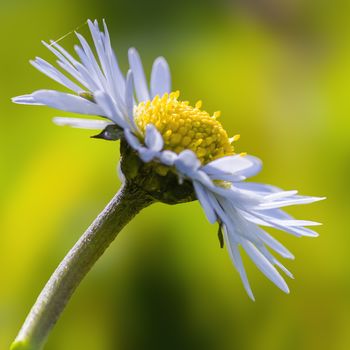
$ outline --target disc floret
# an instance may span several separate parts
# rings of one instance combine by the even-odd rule
[[[225,156],[234,154],[234,148],[232,143],[236,138],[229,138],[225,130],[217,119],[220,115],[220,112],[215,112],[213,116],[201,109],[202,104],[199,100],[194,107],[190,105],[188,101],[183,101],[179,100],[179,91],[168,94],[166,92],[162,97],[156,96],[151,100],[143,102],[136,106],[134,113],[136,123],[142,133],[144,133],[148,123],[154,124],[163,137],[165,150],[170,150],[178,154],[187,149],[192,150],[197,156],[203,165],[215,159]]]

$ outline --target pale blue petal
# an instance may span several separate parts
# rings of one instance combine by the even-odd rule
[[[217,215],[220,219],[222,223],[231,229],[235,226],[234,225],[229,215],[225,209],[223,209],[224,207],[221,202],[212,192],[208,191],[207,192],[208,198],[212,207],[213,207]]]
[[[256,166],[257,162],[257,158],[246,156],[234,155],[236,156],[226,156],[213,161],[204,166],[203,169],[208,175],[223,174],[242,175],[240,176],[248,177],[246,174],[250,168],[254,168],[254,172],[258,170]],[[261,164],[259,169],[260,171]]]
[[[133,83],[133,75],[131,70],[129,70],[127,74],[126,84],[125,95],[125,103],[127,114],[129,121],[129,123],[132,127],[135,132],[138,130],[135,123],[134,118],[134,114],[133,110],[134,106]]]
[[[36,60],[30,62],[33,66],[41,72],[49,77],[53,80],[57,82],[71,90],[75,92],[79,92],[83,89],[69,79],[63,74],[50,64],[44,60],[40,58],[36,58]]]
[[[276,192],[282,191],[280,188],[270,185],[252,182],[239,182],[241,183],[234,184],[234,186],[240,189],[244,190],[251,191],[263,194],[268,194]]]
[[[26,95],[18,96],[11,99],[12,101],[13,102],[17,104],[34,105],[43,105],[43,104],[36,101],[32,94],[28,94]]]
[[[71,55],[55,42],[51,42],[51,44],[47,44],[46,42],[42,41],[43,45],[51,51],[55,55],[60,59],[57,61],[58,65],[71,75],[75,79],[89,90],[93,92],[95,84],[90,84],[89,82],[91,79],[86,80],[76,67],[81,64],[72,57]]]
[[[247,191],[238,189],[234,186],[230,188],[224,188],[217,186],[212,186],[211,191],[231,201],[234,206],[241,207],[258,207],[263,201],[263,197],[257,193],[251,191]]]
[[[191,179],[199,181],[203,185],[209,189],[215,188],[216,187],[208,175],[203,171],[199,170],[195,170],[191,175]]]
[[[237,175],[221,173],[218,170],[215,174],[214,172],[210,174],[207,175],[213,180],[220,180],[229,182],[233,183],[237,184],[235,183],[243,181],[246,179],[245,177],[241,175]]]
[[[236,175],[241,175],[247,178],[252,177],[259,173],[261,171],[262,167],[262,161],[258,158],[250,155],[242,156],[251,162],[252,164],[253,165],[243,170],[237,172]]]
[[[286,283],[279,273],[276,269],[260,251],[255,247],[253,243],[248,241],[244,240],[242,242],[242,246],[249,256],[260,270],[260,271],[264,273],[266,277],[270,279],[276,286],[286,293],[289,293],[289,289]]]
[[[259,211],[263,214],[271,217],[274,218],[282,220],[293,220],[294,218],[290,215],[284,211],[280,209],[265,209],[267,210]]]
[[[189,150],[184,150],[186,151],[181,152],[175,162],[175,165],[177,169],[185,175],[189,174],[198,169],[200,169],[199,168],[201,164],[196,155],[193,151]]]
[[[169,166],[173,166],[176,159],[177,159],[178,155],[172,151],[166,150],[162,152],[161,151],[160,157],[160,161],[165,165]]]
[[[32,94],[34,98],[37,102],[60,110],[82,114],[90,115],[94,115],[105,116],[103,110],[96,104],[85,99],[81,97],[65,93],[55,91],[51,90],[39,90]]]
[[[88,68],[89,66],[91,70],[93,72],[94,72],[97,78],[103,87],[103,91],[108,91],[108,84],[106,78],[103,74],[99,65],[92,51],[92,50],[86,40],[83,36],[76,32],[77,33],[75,33],[79,40],[86,56],[86,60],[83,54],[82,56],[80,51],[81,58],[83,58],[83,56]]]
[[[104,49],[103,45],[103,41],[101,33],[99,29],[97,21],[96,20],[93,24],[91,20],[88,20],[88,24],[91,34],[99,60],[103,73],[109,83],[111,75],[110,74],[110,69],[109,65],[108,58]],[[112,88],[111,84],[109,84],[109,87]]]
[[[135,150],[137,150],[141,148],[141,144],[138,138],[132,133],[130,129],[125,129],[124,131],[124,135],[127,141],[131,147]]]
[[[59,59],[64,62],[69,63],[67,64],[72,65],[70,61],[60,52],[52,45],[51,45],[47,43],[43,40],[40,42],[48,49]]]
[[[255,212],[245,208],[241,209],[238,208],[239,213],[243,216],[245,220],[247,220],[252,223],[258,225],[260,225],[272,227],[272,225],[261,219],[255,215],[252,215],[252,213],[256,213]]]
[[[254,210],[250,208],[249,211],[244,211],[247,209],[245,209],[239,212],[244,216],[244,218],[258,225],[265,225],[266,227],[266,223],[261,221],[260,219],[253,215],[252,214],[252,213],[260,215],[265,215],[271,218],[271,219],[288,220],[294,220],[294,218],[290,215],[280,209],[272,209],[260,210],[257,212]]]
[[[283,257],[286,258],[290,259],[294,259],[294,255],[285,247],[278,241],[264,230],[260,228],[259,233],[259,238],[268,246]]]
[[[313,221],[307,220],[299,220],[295,219],[291,220],[281,220],[274,218],[272,218],[273,221],[283,225],[293,227],[312,226],[317,226],[322,225],[321,223]]]
[[[96,102],[103,110],[105,114],[109,119],[113,121],[122,128],[128,128],[129,126],[127,122],[120,116],[117,110],[114,102],[108,94],[102,91],[98,91],[94,93],[94,97],[96,101]]]
[[[76,65],[76,68],[79,73],[84,81],[85,81],[89,91],[94,92],[94,91],[103,90],[103,86],[102,85],[96,77],[91,71],[90,69],[86,67],[82,64],[78,62]],[[60,65],[62,64],[58,62],[59,66]]]
[[[62,126],[70,126],[76,128],[88,129],[97,130],[101,130],[105,128],[107,126],[112,124],[113,123],[101,120],[97,120],[78,118],[58,117],[54,117],[56,118],[53,118],[53,122],[57,125]]]
[[[57,49],[63,56],[67,58],[67,60],[75,66],[76,66],[77,63],[79,63],[76,59],[61,46],[55,41],[51,40],[50,41],[50,46],[51,46]]]
[[[266,211],[257,211],[251,210],[248,212],[242,211],[242,215],[248,220],[257,224],[261,225],[265,225],[266,220],[274,224],[282,225],[287,227],[291,227],[314,226],[318,226],[322,224],[314,221],[306,220],[299,220],[291,218],[288,218],[288,214],[284,217],[274,215],[274,212],[270,212],[273,215],[269,215],[269,212]],[[258,219],[261,218],[262,220]]]
[[[62,68],[83,85],[86,87],[86,82],[81,79],[81,75],[80,74],[76,69],[73,63],[62,53],[56,48],[55,48],[53,44],[49,45],[44,41],[42,41],[42,44],[48,49],[59,59],[57,62]]]
[[[77,68],[81,74],[84,74],[84,78],[88,80],[88,76],[91,82],[95,85],[97,90],[106,90],[106,86],[105,85],[101,80],[99,76],[96,72],[90,58],[86,55],[85,51],[79,46],[75,44],[74,48],[80,59],[82,63],[79,65],[77,65]]]
[[[265,246],[261,245],[256,247],[265,257],[272,265],[275,265],[279,267],[286,275],[292,279],[294,279],[294,277],[292,273],[281,263],[271,254]]]
[[[157,95],[161,96],[160,97],[166,93],[170,93],[171,89],[171,76],[169,67],[167,62],[164,57],[158,57],[154,62],[152,69],[151,78],[151,97],[153,98]]]
[[[193,181],[193,185],[198,199],[210,223],[214,224],[217,220],[217,216],[211,204],[207,193],[205,187],[202,186],[199,182],[195,181]]]
[[[256,209],[260,210],[277,208],[294,205],[307,204],[323,200],[326,198],[324,197],[316,197],[298,196],[293,197],[285,200],[274,201],[270,202],[266,202],[259,205]]]
[[[87,80],[83,78],[82,74],[75,68],[65,62],[59,61],[58,59],[57,64],[75,79],[87,90],[92,92],[93,91],[95,90],[96,85],[95,83],[91,84],[89,83],[90,79],[87,82]],[[81,88],[81,90],[79,92],[83,90]]]
[[[263,221],[262,225],[274,227],[281,230],[289,233],[294,235],[298,237],[304,236],[311,237],[317,237],[318,233],[310,229],[304,227],[300,227],[288,226],[283,224],[283,220],[277,220],[263,215],[256,211],[251,211],[251,214],[255,216]]]
[[[231,259],[236,268],[239,273],[245,289],[249,297],[254,301],[255,301],[255,299],[249,283],[249,282],[243,263],[239,250],[238,245],[232,238],[228,233],[227,229],[224,225],[223,230],[225,239]]]
[[[273,201],[277,199],[287,198],[290,197],[294,196],[299,192],[295,190],[291,190],[289,191],[282,191],[271,194],[265,196],[265,199],[269,201]]]
[[[164,143],[162,135],[159,132],[156,127],[152,124],[148,124],[146,127],[145,138],[145,143],[148,148],[154,151],[158,152],[162,150]]]
[[[118,109],[123,112],[123,108],[119,102],[121,93],[124,93],[124,79],[120,71],[119,67],[112,49],[110,44],[108,32],[107,28],[104,21],[104,27],[106,31],[107,36],[99,30],[98,22],[95,19],[94,23],[88,20],[88,22],[93,39],[102,69],[107,82],[108,90],[106,90],[110,95],[114,96],[115,100],[118,104]]]
[[[135,89],[136,91],[136,95],[139,102],[150,100],[150,97],[148,89],[145,75],[141,60],[139,55],[136,49],[134,48],[130,48],[128,52],[129,60],[130,67],[133,73]]]
[[[147,163],[151,161],[156,157],[158,156],[158,152],[156,152],[145,147],[141,147],[138,149],[139,155],[143,162]]]
[[[111,43],[109,34],[107,26],[105,22],[105,20],[103,20],[104,32],[104,43],[106,52],[107,52],[110,63],[112,76],[112,80],[115,84],[115,91],[119,93],[121,97],[122,95],[123,97],[125,90],[125,79],[119,67],[118,61],[116,56],[111,46]]]

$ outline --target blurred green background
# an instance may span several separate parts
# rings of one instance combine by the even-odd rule
[[[40,44],[40,40],[57,39],[90,18],[106,18],[112,37],[113,45],[125,70],[127,47],[134,46],[139,49],[148,73],[155,56],[164,55],[169,61],[173,76],[173,88],[181,90],[182,97],[193,102],[201,98],[208,112],[222,111],[221,121],[231,135],[242,134],[238,149],[261,157],[264,161],[264,170],[255,180],[274,184],[287,189],[298,189],[305,194],[327,196],[327,201],[289,210],[299,217],[323,222],[318,239],[299,239],[277,231],[274,235],[296,254],[296,261],[285,261],[297,279],[289,282],[291,294],[285,295],[263,277],[247,258],[246,266],[257,301],[253,303],[248,298],[225,250],[219,248],[215,226],[208,223],[198,203],[172,206],[157,204],[145,210],[126,227],[79,288],[52,333],[45,349],[52,350],[83,349],[87,350],[182,349],[226,350],[231,349],[350,349],[349,217],[350,123],[350,1],[264,0],[205,0],[168,2],[163,0],[94,1],[0,0],[1,53],[0,58],[0,163],[0,349],[6,349],[15,336],[32,304],[57,264],[118,189],[120,183],[117,177],[118,144],[89,139],[91,132],[57,127],[51,121],[53,116],[65,114],[48,108],[19,106],[10,103],[10,97],[42,88],[60,87],[30,66],[28,60],[38,55],[53,62],[53,55]],[[72,34],[60,43],[70,49],[75,40]],[[87,25],[78,30],[87,36]]]

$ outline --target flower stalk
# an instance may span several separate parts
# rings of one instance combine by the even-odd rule
[[[37,350],[42,349],[49,333],[55,324],[75,290],[85,276],[95,263],[108,247],[122,229],[139,211],[153,203],[154,199],[143,190],[137,186],[126,181],[119,191],[72,248],[54,272],[42,291],[27,317],[17,337],[11,346],[11,350]]]

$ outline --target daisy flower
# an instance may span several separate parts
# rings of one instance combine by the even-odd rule
[[[289,277],[294,277],[270,251],[284,258],[293,259],[293,254],[262,228],[272,227],[296,236],[314,237],[318,234],[305,226],[319,225],[314,221],[296,220],[280,208],[287,206],[312,203],[324,198],[297,195],[297,191],[284,191],[274,186],[244,181],[260,172],[262,164],[258,158],[244,154],[235,154],[233,143],[239,139],[239,134],[230,138],[218,119],[220,113],[216,112],[211,115],[202,109],[201,100],[193,106],[186,101],[181,100],[179,92],[172,90],[169,66],[162,56],[154,61],[149,85],[146,79],[140,56],[134,48],[129,49],[128,55],[130,68],[126,75],[122,73],[111,45],[109,34],[105,21],[101,32],[97,22],[88,21],[94,45],[93,49],[83,36],[76,32],[81,46],[75,46],[77,59],[56,42],[42,43],[56,56],[59,69],[39,57],[30,62],[34,67],[69,90],[69,93],[52,90],[41,90],[12,99],[15,103],[33,105],[45,105],[64,111],[93,116],[103,117],[98,119],[91,119],[56,117],[53,121],[57,124],[89,129],[100,129],[101,133],[97,137],[109,140],[121,139],[123,161],[121,165],[122,177],[140,186],[156,200],[171,204],[197,199],[210,223],[218,223],[220,243],[226,242],[229,253],[250,298],[254,298],[241,257],[240,247],[244,250],[265,276],[284,292],[289,293],[288,286],[278,270],[282,270]],[[136,157],[139,163],[131,166],[130,157]],[[166,196],[176,187],[176,196]],[[147,182],[145,178],[153,180]]]

